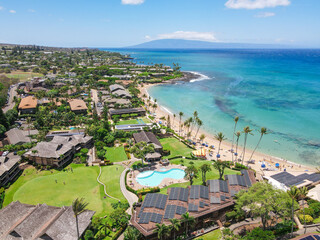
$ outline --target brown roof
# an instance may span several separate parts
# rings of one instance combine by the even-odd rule
[[[57,240],[72,239],[76,240],[77,238],[76,224],[73,212],[71,207],[56,207],[43,204],[33,205],[23,204],[17,201],[11,203],[6,207],[0,210],[0,239],[50,239]],[[91,223],[91,219],[95,212],[94,211],[86,210],[78,216],[79,230],[81,236]]]
[[[36,98],[32,96],[27,96],[29,97],[22,98],[20,103],[18,109],[29,109],[36,108],[37,106],[37,100]]]
[[[143,131],[136,133],[133,134],[134,140],[135,138],[136,143],[141,142],[145,142],[149,144],[153,143],[156,149],[161,148],[162,148],[162,146],[158,139],[156,137],[152,132],[148,132]]]
[[[85,102],[83,100],[79,99],[72,99],[74,100],[70,100],[69,103],[70,107],[72,111],[79,110],[86,110],[88,109]]]
[[[252,171],[242,170],[242,175],[226,175],[225,180],[208,180],[207,185],[209,186],[196,185],[188,186],[187,188],[177,187],[167,188],[168,195],[156,193],[151,193],[147,194],[141,206],[136,208],[130,222],[145,236],[153,235],[156,223],[169,225],[170,223],[169,219],[174,218],[179,219],[183,213],[188,212],[195,218],[205,217],[209,217],[216,211],[230,207],[234,204],[233,196],[242,189],[248,189],[255,181],[254,173]]]

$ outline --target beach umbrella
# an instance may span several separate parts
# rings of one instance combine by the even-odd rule
[[[206,144],[206,147],[208,147],[208,144]]]
[[[264,168],[267,166],[263,163],[262,165],[261,163],[261,167]]]
[[[279,168],[281,166],[279,165],[281,164],[277,163],[276,162],[275,167]]]
[[[159,124],[162,124],[162,121],[159,121]]]
[[[220,158],[220,154],[217,154],[216,157],[219,158]]]
[[[214,145],[211,145],[211,148],[214,148]]]
[[[239,156],[238,155],[237,151],[236,153],[234,153],[235,156]]]

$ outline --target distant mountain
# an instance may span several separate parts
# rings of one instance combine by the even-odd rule
[[[125,48],[134,49],[227,49],[225,48],[234,49],[252,49],[273,48],[291,48],[293,47],[283,45],[269,44],[261,44],[239,43],[231,43],[213,42],[199,41],[193,40],[171,39],[163,39],[159,40],[155,40],[136,45]]]

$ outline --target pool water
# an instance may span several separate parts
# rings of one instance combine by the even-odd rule
[[[141,173],[137,175],[136,180],[139,184],[144,186],[153,187],[157,186],[161,183],[164,178],[179,179],[180,179],[184,178],[185,174],[184,170],[178,169],[171,169],[167,171],[160,171],[162,172],[154,171],[146,171]]]

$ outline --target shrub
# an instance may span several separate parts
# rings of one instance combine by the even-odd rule
[[[274,234],[277,236],[281,236],[291,232],[292,222],[291,220],[286,220],[282,222],[275,225],[273,229],[274,230]],[[294,228],[296,229],[297,227],[295,223],[294,224]]]
[[[320,202],[315,202],[317,201],[310,203],[309,204],[309,208],[313,209],[314,211],[314,215],[316,218],[320,216]]]
[[[303,213],[303,210],[300,210],[300,214],[303,215],[303,214],[312,216],[314,219],[316,217],[315,212],[315,210],[314,209],[309,207],[310,208],[305,208]]]
[[[226,215],[226,219],[227,221],[231,220],[231,221],[235,220],[235,219],[237,215],[236,211],[230,211],[232,212],[227,212]]]
[[[300,222],[303,223],[304,223],[304,216],[305,218],[306,224],[309,224],[313,223],[314,218],[313,220],[312,216],[308,215],[305,215],[305,216],[301,214],[300,213],[299,218]]]

